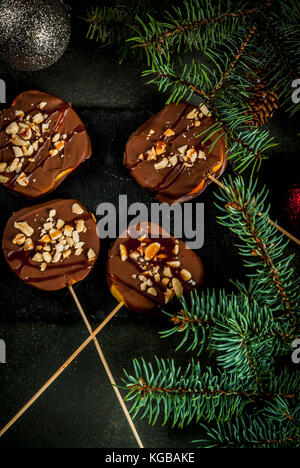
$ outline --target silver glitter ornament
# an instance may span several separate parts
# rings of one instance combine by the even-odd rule
[[[68,45],[71,31],[69,15],[67,9],[61,0],[0,0],[0,58],[11,64],[16,69],[29,71],[45,69],[54,63],[62,56]]]

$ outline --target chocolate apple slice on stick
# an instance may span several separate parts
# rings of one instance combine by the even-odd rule
[[[82,121],[70,105],[58,97],[39,91],[35,90],[21,93],[14,101],[12,107],[0,112],[0,183],[14,192],[30,198],[40,197],[56,189],[69,173],[91,156],[91,146],[89,137]]]
[[[132,176],[141,186],[154,192],[156,199],[161,202],[174,203],[182,203],[190,200],[201,194],[212,181],[224,190],[229,190],[218,180],[225,171],[227,164],[227,152],[226,141],[222,132],[214,129],[218,125],[205,105],[197,107],[190,104],[180,103],[168,105],[158,113],[154,115],[144,124],[131,135],[126,145],[124,160],[124,165],[130,172]],[[296,244],[300,245],[300,240],[270,219],[269,222]]]
[[[22,281],[39,289],[47,291],[53,291],[68,287],[77,307],[92,338],[98,353],[124,413],[138,444],[142,446],[139,436],[121,396],[101,348],[84,311],[72,286],[76,282],[82,281],[89,273],[95,264],[100,251],[100,241],[97,234],[95,218],[78,200],[64,200],[60,199],[24,209],[16,213],[9,219],[3,235],[2,247],[5,258],[13,272],[17,274]],[[30,407],[67,366],[65,364],[17,414],[0,432],[0,436]],[[111,319],[123,304],[120,304],[110,316]],[[98,327],[99,332],[108,321],[104,320],[103,325]]]
[[[147,314],[159,307],[165,307],[175,296],[179,297],[195,288],[200,288],[203,283],[203,265],[199,256],[187,247],[184,242],[171,236],[161,227],[153,223],[140,223],[136,225],[131,225],[126,232],[115,241],[109,252],[107,267],[107,279],[111,292],[118,301],[122,301],[131,310],[139,314]]]
[[[207,177],[207,173],[211,173],[217,178],[221,176],[227,165],[225,142],[224,137],[221,132],[216,132],[211,138],[199,137],[200,133],[213,125],[214,120],[204,104],[200,109],[190,104],[179,103],[167,105],[162,111],[152,117],[143,125],[131,135],[126,145],[124,161],[125,166],[140,185],[154,192],[156,198],[160,201],[170,203],[188,201],[198,196],[207,186],[211,182]]]
[[[100,241],[97,235],[95,219],[82,204],[75,200],[57,200],[26,208],[13,214],[6,226],[3,237],[2,246],[5,258],[14,273],[18,275],[22,281],[44,291],[55,291],[83,280],[89,273],[93,267],[98,257],[100,246]]]

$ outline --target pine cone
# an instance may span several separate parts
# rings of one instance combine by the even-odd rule
[[[263,74],[260,72],[256,72],[256,74],[251,77],[251,81],[253,82],[253,86],[250,90],[250,96],[248,100],[249,107],[249,111],[247,113],[254,119],[248,122],[249,126],[256,126],[258,127],[264,125],[274,114],[279,105],[278,100],[278,96],[275,90],[275,85],[271,86],[266,79],[260,78]]]

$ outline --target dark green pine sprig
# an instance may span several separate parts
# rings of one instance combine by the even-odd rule
[[[299,448],[300,444],[300,440],[299,427],[300,423],[299,418],[295,423],[286,417],[285,421],[280,423],[272,420],[266,420],[268,414],[264,414],[255,418],[247,417],[239,420],[222,423],[217,423],[215,427],[209,427],[202,423],[202,429],[207,433],[205,438],[194,441],[198,448]]]
[[[183,348],[190,353],[195,352],[198,358],[205,351],[210,352],[210,360],[215,359],[216,366],[207,367],[192,359],[184,369],[177,367],[173,360],[155,359],[155,364],[134,360],[132,373],[125,371],[124,382],[128,400],[132,403],[133,416],[139,416],[154,424],[160,419],[165,424],[169,421],[181,427],[192,422],[199,422],[206,434],[205,438],[197,441],[198,446],[211,447],[299,447],[300,417],[300,373],[278,366],[278,360],[291,354],[291,344],[299,332],[299,282],[295,279],[292,258],[285,253],[286,242],[269,220],[269,208],[266,204],[267,190],[256,191],[256,183],[252,182],[247,186],[240,176],[233,181],[229,178],[225,183],[225,188],[217,196],[217,205],[220,211],[219,222],[234,232],[240,240],[237,246],[248,272],[249,284],[238,281],[232,282],[235,288],[234,292],[216,291],[193,292],[189,300],[182,298],[179,312],[168,313],[172,327],[160,334],[165,338],[178,334],[180,341],[177,349]]]
[[[139,414],[141,420],[147,417],[149,424],[154,425],[162,416],[162,425],[171,420],[173,426],[183,427],[193,422],[205,421],[209,422],[217,420],[224,422],[234,417],[241,416],[246,406],[254,407],[254,401],[259,406],[268,402],[274,404],[280,398],[287,407],[293,407],[294,401],[298,399],[300,380],[296,381],[299,385],[295,391],[295,381],[285,382],[284,390],[275,386],[270,390],[272,383],[268,380],[268,390],[259,389],[252,379],[241,381],[238,373],[227,374],[220,370],[214,371],[209,366],[205,370],[201,369],[200,363],[193,360],[184,369],[176,366],[173,360],[156,359],[154,364],[146,362],[142,359],[133,361],[133,373],[129,374],[125,369],[123,381],[125,385],[123,389],[127,391],[126,401],[132,402],[131,412],[134,418]],[[273,379],[274,375],[268,374]]]
[[[294,256],[285,254],[285,248],[289,242],[276,228],[270,220],[269,215],[270,207],[266,202],[268,191],[264,188],[260,192],[256,192],[257,182],[250,180],[248,186],[240,176],[233,180],[229,176],[228,180],[224,180],[225,190],[220,190],[216,195],[217,200],[216,204],[222,214],[217,217],[219,223],[228,228],[238,236],[241,242],[236,244],[248,270],[248,276],[254,279],[258,287],[256,296],[258,303],[265,304],[273,311],[274,315],[286,333],[293,333],[297,327],[299,319],[299,281],[295,274],[292,264]]]

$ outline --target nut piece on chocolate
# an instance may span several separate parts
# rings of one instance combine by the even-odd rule
[[[99,254],[100,242],[96,230],[96,223],[94,218],[81,203],[75,200],[64,200],[60,199],[25,209],[13,214],[6,225],[2,242],[2,247],[5,258],[11,269],[25,282],[39,289],[50,291],[58,290],[82,280],[87,276],[93,267]]]
[[[207,142],[203,141],[206,135],[199,137],[198,135],[212,126],[215,122],[205,105],[200,108],[187,104],[181,103],[167,105],[162,111],[152,117],[143,125],[131,135],[126,145],[124,160],[124,166],[129,169],[130,173],[140,185],[154,192],[157,200],[171,204],[175,202],[184,202],[194,198],[204,191],[210,181],[206,176],[209,171],[214,177],[219,178],[225,170],[227,163],[224,137],[220,137],[220,132],[215,133]],[[213,150],[209,152],[214,142]]]
[[[18,96],[13,103],[12,107],[0,112],[0,182],[14,192],[21,194],[29,198],[34,198],[42,196],[52,191],[80,164],[91,156],[91,146],[89,137],[81,120],[71,106],[59,98],[39,91],[26,91]]]
[[[201,259],[191,250],[187,248],[184,242],[166,234],[161,227],[153,223],[141,223],[135,226],[130,226],[124,235],[117,239],[112,246],[109,252],[107,267],[107,281],[112,294],[119,301],[123,301],[129,309],[139,314],[148,314],[158,307],[165,307],[175,296],[179,297],[195,288],[201,288],[203,281],[203,265]],[[139,231],[139,236],[134,235]]]

